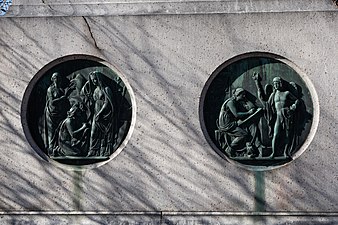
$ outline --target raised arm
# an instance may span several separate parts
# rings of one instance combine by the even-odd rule
[[[262,103],[267,101],[268,97],[266,94],[260,81],[261,81],[261,79],[258,73],[254,72],[252,76],[252,77],[255,82],[255,83],[257,90],[257,94],[259,99]]]

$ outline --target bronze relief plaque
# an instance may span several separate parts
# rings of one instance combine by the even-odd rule
[[[201,105],[201,112],[202,127],[210,143],[219,155],[239,165],[252,170],[265,170],[279,167],[290,162],[301,154],[309,144],[315,132],[319,116],[317,96],[311,82],[290,62],[282,57],[265,53],[252,53],[238,56],[221,65],[212,75],[208,81],[203,91]]]
[[[31,81],[25,93],[22,108],[22,121],[27,139],[36,151],[47,160],[51,159],[62,164],[81,166],[104,162],[114,157],[121,151],[130,135],[132,121],[133,109],[131,90],[129,86],[121,77],[117,70],[113,68],[102,60],[94,57],[79,55],[65,57],[52,62],[39,71]]]

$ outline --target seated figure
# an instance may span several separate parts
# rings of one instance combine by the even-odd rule
[[[62,121],[58,129],[58,135],[56,135],[56,140],[54,140],[54,149],[53,147],[54,156],[84,156],[87,154],[86,150],[89,142],[88,138],[90,130],[89,129],[89,125],[86,121],[86,117],[85,112],[81,106],[81,103],[75,103],[67,113],[67,118]]]
[[[218,120],[218,127],[219,131],[225,135],[226,146],[222,146],[225,150],[230,156],[236,156],[238,152],[246,150],[246,156],[251,157],[257,156],[257,149],[260,144],[258,132],[259,133],[257,124],[259,120],[250,119],[251,116],[260,112],[260,109],[257,109],[255,105],[246,98],[245,94],[245,90],[242,88],[236,88],[233,93],[233,96],[226,100],[223,104],[221,108]]]

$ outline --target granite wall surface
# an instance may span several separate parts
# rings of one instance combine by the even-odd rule
[[[316,10],[316,1],[308,1],[314,7],[309,10],[288,10],[279,12],[250,12],[182,14],[165,13],[144,15],[82,15],[79,11],[75,15],[55,16],[46,14],[26,16],[8,14],[0,20],[0,105],[0,169],[0,224],[222,224],[336,224],[338,220],[338,160],[337,147],[338,105],[336,87],[338,77],[337,50],[338,37],[337,10],[330,0],[325,2],[325,9]],[[202,90],[211,73],[220,65],[229,59],[240,54],[259,51],[283,56],[298,66],[312,82],[318,95],[320,109],[319,124],[313,140],[306,151],[296,160],[288,165],[271,171],[257,172],[245,170],[222,159],[209,145],[201,129],[199,107]],[[55,59],[71,54],[83,54],[96,56],[116,66],[127,79],[134,92],[137,110],[135,127],[126,148],[115,158],[104,165],[94,169],[76,171],[62,168],[41,158],[28,143],[23,132],[20,116],[23,95],[28,84],[35,74],[44,66]],[[21,5],[15,7],[26,9]]]

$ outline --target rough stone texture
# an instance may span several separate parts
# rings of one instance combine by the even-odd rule
[[[125,215],[126,221],[155,221],[160,224],[263,224],[290,224],[309,224],[313,220],[321,224],[332,224],[337,221],[338,203],[338,170],[336,149],[337,145],[338,105],[335,84],[338,78],[337,52],[336,47],[338,41],[337,12],[293,12],[289,13],[267,13],[133,16],[9,18],[0,18],[0,97],[0,144],[1,155],[0,160],[0,198],[1,224],[114,224],[114,216],[98,215],[99,223],[94,217],[80,216],[82,212],[157,212],[150,218],[144,215]],[[283,56],[295,63],[309,77],[317,91],[320,104],[320,122],[314,139],[302,156],[287,166],[268,172],[250,172],[229,163],[216,154],[204,137],[199,120],[199,108],[201,92],[211,73],[223,62],[237,55],[252,51],[270,52]],[[20,118],[21,99],[30,80],[43,66],[55,59],[70,54],[87,54],[97,56],[116,66],[127,78],[135,94],[137,109],[136,126],[128,145],[116,158],[99,168],[83,171],[71,171],[62,169],[40,158],[29,145],[23,133]],[[176,212],[180,211],[203,212],[230,212],[229,217],[223,215],[202,220],[193,215],[165,215],[165,212]],[[249,214],[253,212],[277,212],[286,212],[284,220],[277,219],[271,215]],[[39,215],[41,211],[45,213],[56,212],[80,212],[70,216],[55,215],[55,217]],[[292,216],[292,212],[324,212],[331,216],[311,214]],[[32,215],[14,214],[10,212],[39,212]],[[231,212],[245,212],[244,216],[236,214],[231,216]],[[261,220],[255,222],[256,216],[262,216]],[[160,223],[156,214],[161,212]]]
[[[72,215],[71,213],[55,214],[42,215],[37,213],[32,215],[22,215],[18,214],[14,215],[6,215],[1,217],[1,224],[22,225],[67,225],[100,225],[104,224],[111,225],[164,225],[159,215],[141,215],[136,213],[132,214],[119,215],[99,214],[78,214]]]
[[[288,225],[292,224],[299,225],[332,225],[336,224],[338,217],[316,216],[263,216],[246,216],[191,216],[187,218],[186,216],[178,216],[166,217],[162,220],[164,224],[173,225],[171,224],[180,225],[231,225],[235,224],[256,225]]]
[[[136,213],[132,214],[119,215],[101,214],[96,215],[92,214],[79,214],[66,213],[62,214],[53,214],[43,215],[39,214],[29,215],[22,215],[18,214],[1,216],[1,220],[2,224],[21,225],[44,225],[67,224],[71,225],[75,224],[88,225],[100,225],[104,224],[111,225],[232,225],[236,224],[255,225],[288,225],[292,224],[301,225],[335,225],[338,219],[337,215],[333,216],[321,215],[263,215],[265,216],[257,215],[253,216],[247,215],[212,215],[205,213],[202,215],[187,214],[183,215],[167,215],[163,212],[163,216],[157,215],[141,215]]]
[[[304,0],[300,1],[286,0],[208,0],[182,0],[178,1],[172,0],[97,0],[93,1],[83,0],[16,0],[6,16],[11,17],[28,17],[51,16],[96,16],[129,15],[144,15],[167,14],[203,14],[207,13],[211,14],[228,13],[246,13],[269,12],[302,12],[325,11],[337,11],[337,5],[331,0],[320,1],[316,0]]]

